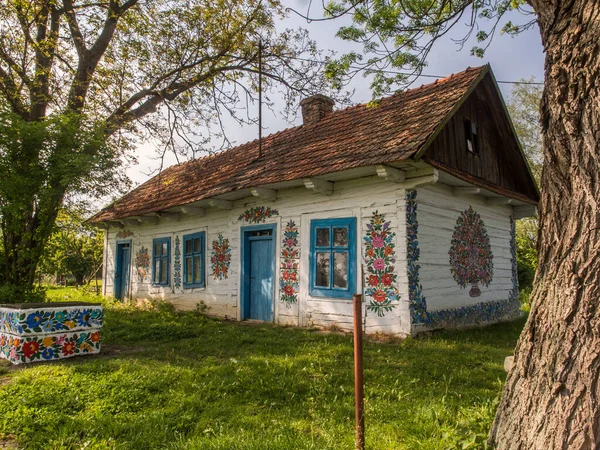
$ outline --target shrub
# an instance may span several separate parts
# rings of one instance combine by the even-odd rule
[[[0,304],[36,303],[43,302],[46,300],[45,291],[42,287],[36,286],[37,287],[19,286],[8,284],[0,285]]]

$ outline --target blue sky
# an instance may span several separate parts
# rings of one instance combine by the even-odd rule
[[[470,55],[470,49],[476,43],[472,40],[462,50],[452,40],[463,36],[467,28],[458,24],[451,33],[436,43],[427,60],[428,64],[422,73],[446,76],[463,70],[469,66],[479,66],[489,62],[498,81],[516,81],[534,77],[536,81],[543,81],[544,56],[537,25],[515,37],[497,33],[483,59]],[[308,29],[311,36],[322,49],[333,50],[341,54],[353,48],[350,44],[336,38],[335,33],[341,22],[308,22],[292,13],[286,21],[279,25],[283,28],[295,28],[302,27]],[[138,148],[136,155],[139,163],[129,167],[127,173],[136,185],[149,179],[149,174],[159,166],[154,147],[151,142]],[[258,131],[255,126],[241,127],[232,120],[225,119],[225,124],[230,130],[229,139],[236,145],[255,139]],[[263,136],[300,124],[301,118],[290,124],[265,108],[263,112]],[[364,103],[371,99],[368,80],[357,78],[350,87],[355,90],[352,100],[355,103]],[[309,0],[291,0],[286,2],[297,11],[306,12]],[[505,19],[521,22],[530,20],[515,12],[510,12]],[[509,100],[512,84],[499,84],[505,99]],[[435,81],[431,78],[420,78],[411,87],[415,87]],[[168,156],[165,160],[165,167],[175,163],[175,158]],[[319,10],[311,5],[313,16],[319,16]]]

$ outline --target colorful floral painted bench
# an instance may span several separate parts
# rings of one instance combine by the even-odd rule
[[[0,305],[0,357],[6,359],[15,364],[61,359],[74,356],[98,353],[100,349],[100,328],[102,327],[104,314],[102,306],[98,304],[79,302],[67,303],[45,303]]]

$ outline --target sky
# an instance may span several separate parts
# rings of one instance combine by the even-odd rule
[[[537,25],[515,37],[496,33],[483,59],[470,55],[470,49],[476,43],[473,39],[461,49],[452,39],[462,38],[467,29],[464,25],[457,24],[450,34],[438,41],[429,55],[423,74],[445,76],[465,70],[469,66],[473,67],[489,63],[498,81],[515,81],[533,78],[537,81],[543,81],[544,54]],[[282,28],[305,28],[309,30],[311,38],[315,40],[320,48],[341,53],[358,48],[335,37],[336,32],[342,22],[309,22],[293,13],[284,22],[277,25]],[[138,147],[136,154],[139,163],[130,166],[127,171],[135,186],[149,179],[151,175],[160,165],[156,157],[155,148],[151,142]],[[231,119],[224,118],[225,127],[231,131],[228,135],[230,140],[235,146],[257,138],[258,131],[256,126],[246,126],[242,127]],[[301,124],[301,115],[292,123],[287,122],[263,107],[263,136],[294,126]],[[368,102],[371,98],[368,79],[357,77],[349,88],[355,90],[351,100],[355,104]],[[302,13],[306,13],[310,0],[284,0],[289,6]],[[506,19],[521,22],[530,20],[515,11],[508,14]],[[512,84],[499,83],[505,100],[509,100]],[[420,78],[410,87],[414,87],[433,82],[435,78]],[[317,17],[320,13],[318,7],[310,3],[312,17]],[[167,155],[164,168],[176,163],[175,158]],[[257,116],[257,112],[249,115]]]

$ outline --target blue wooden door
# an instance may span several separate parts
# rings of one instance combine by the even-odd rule
[[[249,308],[249,318],[264,321],[272,321],[273,296],[273,242],[271,238],[265,239],[250,237],[250,285]]]
[[[270,225],[243,227],[242,232],[243,245],[242,250],[242,318],[271,322],[273,318],[274,299],[275,261],[275,225]]]
[[[115,285],[114,293],[115,297],[120,300],[124,300],[128,294],[129,290],[130,274],[130,243],[118,243],[117,246],[116,265],[114,287]]]

